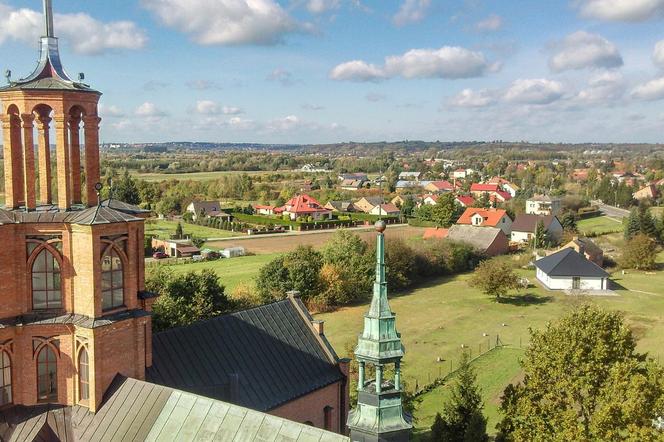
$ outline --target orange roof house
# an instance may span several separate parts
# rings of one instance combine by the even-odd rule
[[[512,221],[506,211],[502,209],[500,209],[467,208],[458,220],[456,224],[463,225],[470,225],[476,227],[496,227],[501,229],[508,236],[511,232]]]
[[[282,213],[290,216],[291,220],[295,220],[304,217],[311,217],[316,220],[327,219],[331,218],[332,211],[324,207],[315,199],[303,193],[292,198],[282,207],[275,210],[275,213]]]

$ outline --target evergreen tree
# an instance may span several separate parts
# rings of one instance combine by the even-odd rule
[[[650,238],[657,239],[658,235],[657,227],[654,219],[651,214],[648,206],[644,204],[639,206],[638,215],[639,216],[640,232]]]
[[[442,441],[444,436],[444,428],[445,424],[440,413],[437,413],[435,417],[434,422],[431,427],[430,440],[433,442]]]
[[[637,209],[632,209],[626,223],[624,233],[625,240],[629,240],[641,232],[641,228],[640,219]]]
[[[482,415],[483,404],[475,373],[469,362],[469,356],[463,352],[460,367],[457,373],[457,379],[452,387],[450,400],[445,403],[441,417],[442,423],[437,429],[442,437],[432,440],[438,442],[464,442],[468,441],[479,442],[488,441],[488,436],[486,432],[486,418]]]
[[[404,202],[401,208],[400,207],[402,215],[408,217],[412,215],[415,208],[415,203],[414,199],[412,195],[408,195],[404,198]]]
[[[183,228],[181,224],[182,223],[178,223],[176,227],[175,236],[174,240],[175,239],[183,239],[184,235]]]
[[[539,220],[536,226],[535,236],[533,242],[534,240],[534,248],[538,249],[546,247],[547,232],[543,221]]]
[[[575,215],[571,212],[567,211],[561,218],[560,221],[562,226],[565,231],[574,232],[578,231],[577,230],[577,223]]]

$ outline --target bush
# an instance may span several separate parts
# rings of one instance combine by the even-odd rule
[[[319,294],[321,286],[320,273],[323,264],[321,254],[309,246],[299,246],[296,250],[278,258],[269,263],[262,268],[256,281],[258,293],[262,301],[267,302],[283,299],[288,291],[298,291],[305,302]]]
[[[657,244],[650,238],[643,234],[638,234],[628,241],[624,248],[620,263],[623,268],[642,270],[651,270],[656,268]]]

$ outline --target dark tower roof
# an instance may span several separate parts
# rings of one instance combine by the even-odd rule
[[[15,81],[11,81],[9,85],[1,88],[0,91],[21,90],[71,90],[101,94],[80,81],[74,81],[65,71],[60,58],[58,40],[54,35],[52,4],[52,0],[44,0],[44,17],[45,23],[44,34],[40,40],[40,58],[38,64],[33,73],[26,77]]]

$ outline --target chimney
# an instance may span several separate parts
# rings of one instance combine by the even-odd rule
[[[312,320],[312,325],[315,331],[320,335],[324,335],[324,321],[320,320],[314,320],[313,322]]]
[[[287,297],[292,299],[296,298],[300,298],[301,295],[299,291],[294,290],[286,293]]]

